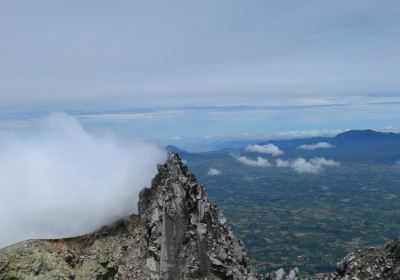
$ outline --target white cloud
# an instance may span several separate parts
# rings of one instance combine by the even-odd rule
[[[257,159],[251,159],[245,156],[237,156],[236,159],[243,164],[248,166],[259,167],[270,167],[271,165],[268,160],[258,156]]]
[[[285,160],[277,159],[276,162],[276,166],[279,167],[290,167],[290,165],[291,165],[289,161]]]
[[[165,160],[165,152],[157,147],[142,141],[124,145],[111,136],[104,137],[94,136],[83,129],[76,119],[62,113],[57,113],[42,119],[36,129],[23,134],[12,131],[0,131],[0,225],[4,230],[0,231],[0,248],[30,238],[57,238],[74,236],[87,233],[137,211],[138,192],[145,186],[149,186],[153,177],[157,173],[156,164]]]
[[[331,159],[326,159],[322,157],[318,157],[310,160],[310,162],[311,162],[316,165],[329,166],[336,166],[340,165],[340,163]]]
[[[273,144],[269,144],[263,145],[253,144],[255,145],[250,145],[246,147],[246,151],[251,152],[262,153],[266,154],[270,154],[274,156],[278,156],[283,154],[283,152],[277,146]]]
[[[210,168],[207,174],[209,176],[216,176],[221,174],[222,172],[219,170],[215,168]]]
[[[303,158],[298,158],[292,161],[283,160],[279,159],[276,160],[276,167],[289,167],[295,170],[296,172],[301,173],[317,173],[321,171],[322,171],[324,166],[336,166],[340,165],[340,163],[330,159],[327,159],[320,157],[316,158],[313,158],[309,160],[307,160]]]
[[[291,166],[296,172],[301,173],[317,173],[321,170],[322,166],[320,165],[313,164],[309,161],[308,161],[303,158],[298,158],[291,163]]]
[[[317,142],[319,143],[305,144],[301,145],[297,147],[297,149],[308,150],[325,149],[330,148],[334,148],[335,146],[329,143],[325,142]]]

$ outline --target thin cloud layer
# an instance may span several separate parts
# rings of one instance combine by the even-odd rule
[[[222,172],[219,170],[215,168],[210,168],[208,172],[207,173],[208,176],[216,176],[221,174]]]
[[[335,146],[329,143],[325,142],[317,142],[319,143],[305,144],[301,145],[297,147],[297,149],[306,150],[313,151],[311,150],[321,149],[325,149],[334,148]]]
[[[257,167],[269,167],[271,166],[270,162],[266,159],[259,156],[255,159],[252,159],[245,156],[236,156],[235,158],[241,163],[248,166]]]
[[[145,186],[149,186],[153,177],[157,173],[156,164],[165,160],[165,152],[157,147],[143,142],[138,142],[127,145],[122,144],[112,137],[96,137],[84,130],[76,119],[61,113],[48,116],[42,120],[36,130],[23,135],[19,133],[7,131],[0,132],[0,225],[7,230],[0,231],[0,248],[29,238],[57,238],[74,236],[87,233],[137,211],[138,192]]]
[[[353,0],[345,5],[340,1],[285,1],[261,1],[256,3],[244,1],[157,1],[155,10],[153,1],[104,1],[100,6],[96,0],[80,1],[79,7],[58,1],[35,1],[35,5],[20,5],[18,1],[2,1],[0,12],[0,33],[8,39],[2,40],[0,56],[0,92],[9,92],[0,96],[0,108],[12,110],[19,108],[29,109],[54,108],[66,109],[87,108],[119,108],[159,106],[191,106],[221,104],[285,104],[287,100],[300,97],[304,105],[325,105],[333,98],[341,99],[360,95],[396,93],[400,87],[397,71],[399,62],[398,50],[400,45],[398,6],[397,1]],[[36,24],[21,24],[22,19]],[[75,24],[68,24],[72,17]],[[68,44],[62,43],[68,37]]]
[[[317,173],[323,170],[324,166],[325,167],[339,166],[341,164],[338,162],[330,159],[326,159],[322,157],[316,157],[318,158],[313,158],[309,160],[307,160],[303,158],[298,158],[292,161],[277,159],[276,162],[276,167],[287,167],[291,168],[297,172],[300,173]]]
[[[246,147],[246,151],[251,152],[261,153],[266,154],[270,154],[273,156],[278,156],[283,154],[283,150],[282,152],[277,146],[273,144],[269,144],[263,145],[253,144],[255,145],[250,145]]]

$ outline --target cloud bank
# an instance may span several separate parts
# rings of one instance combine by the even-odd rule
[[[282,152],[277,146],[273,144],[269,144],[263,145],[253,144],[255,145],[250,145],[246,147],[246,151],[251,152],[262,153],[266,154],[270,154],[273,156],[278,156],[283,154],[283,150]]]
[[[35,131],[24,134],[0,130],[0,224],[4,230],[0,231],[0,248],[24,240],[34,238],[59,238],[80,235],[93,231],[118,219],[137,211],[138,192],[144,187],[150,185],[151,180],[156,173],[156,164],[165,160],[165,152],[157,147],[143,142],[139,142],[123,145],[111,136],[103,137],[94,136],[85,131],[76,119],[62,113],[55,113],[41,120],[39,126]]]
[[[269,161],[259,156],[255,159],[252,159],[245,156],[236,156],[235,158],[241,163],[248,166],[257,167],[270,167],[271,165]]]
[[[316,157],[318,158],[313,158],[309,160],[307,160],[303,158],[298,158],[292,161],[283,160],[279,159],[276,160],[276,167],[287,167],[291,168],[297,172],[300,173],[317,173],[323,170],[323,167],[336,166],[340,165],[340,163],[336,161],[330,159],[326,159],[322,157]]]
[[[313,150],[320,149],[334,148],[335,146],[329,143],[325,142],[317,142],[319,143],[305,144],[301,145],[296,148],[298,149],[305,150],[309,150],[309,151]]]
[[[215,168],[210,168],[208,172],[207,173],[208,176],[216,176],[221,174],[222,172],[219,170]]]

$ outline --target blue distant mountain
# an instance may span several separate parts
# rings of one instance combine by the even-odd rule
[[[242,142],[242,145],[238,145],[233,147],[229,144],[224,148],[217,151],[205,153],[210,156],[213,154],[226,154],[234,152],[241,153],[246,153],[245,148],[249,143],[263,145],[269,143],[277,145],[285,153],[280,158],[289,158],[302,157],[306,158],[317,157],[324,157],[336,160],[347,161],[370,161],[391,164],[400,160],[400,133],[380,132],[368,129],[366,130],[350,130],[339,134],[333,137],[316,137],[296,139],[262,141],[258,140]],[[318,143],[325,142],[330,144],[335,147],[324,149],[306,150],[298,149],[302,145],[309,145]],[[194,154],[184,151],[174,146],[169,146],[168,150],[172,152],[182,153],[188,156],[193,156]]]
[[[389,132],[379,132],[372,130],[369,129],[365,130],[350,130],[339,134],[335,137],[334,138],[335,141],[352,142],[352,143],[357,142],[368,143],[372,142],[393,141],[399,141],[400,139],[400,134]]]
[[[350,130],[339,134],[334,137],[317,137],[298,139],[272,141],[264,142],[261,144],[272,143],[280,147],[285,152],[286,156],[302,156],[307,157],[318,156],[327,157],[338,160],[359,161],[377,161],[385,163],[390,163],[395,162],[400,159],[400,134],[389,132],[380,132],[368,129],[369,130]],[[301,145],[308,145],[320,142],[325,142],[334,146],[334,148],[326,149],[305,150],[297,149]]]

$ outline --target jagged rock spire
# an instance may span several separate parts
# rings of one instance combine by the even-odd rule
[[[146,264],[146,271],[148,279],[164,279],[168,280],[187,279],[261,279],[250,264],[241,241],[234,237],[227,225],[224,217],[217,207],[208,201],[205,188],[198,184],[195,177],[182,162],[177,154],[170,154],[165,164],[159,166],[159,173],[153,180],[151,188],[145,189],[140,193],[139,206],[139,213],[142,227],[141,248]]]

